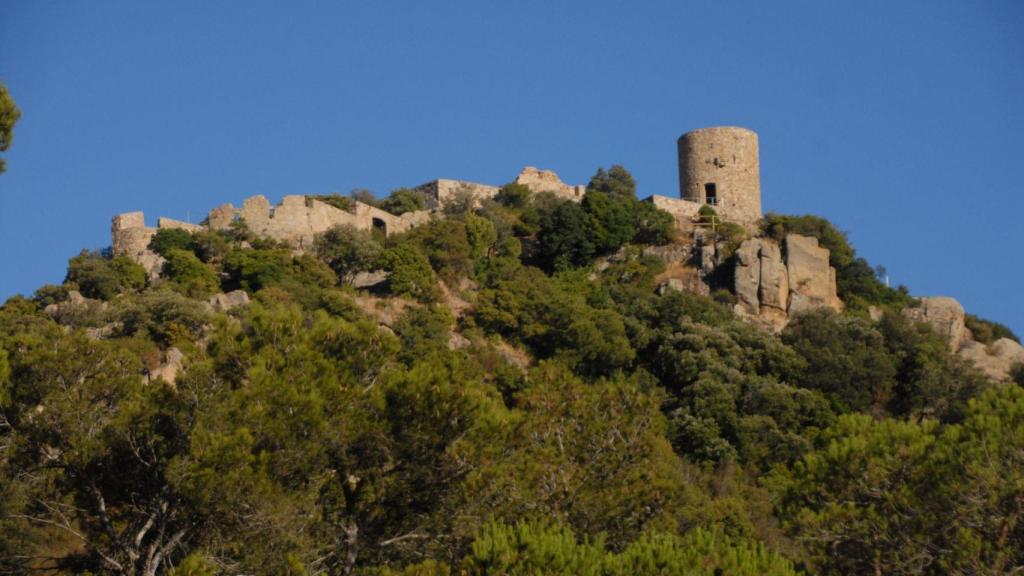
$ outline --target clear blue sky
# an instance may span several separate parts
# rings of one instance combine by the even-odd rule
[[[847,231],[860,253],[918,295],[953,295],[970,311],[1024,331],[1024,5],[1020,1],[736,2],[421,2],[272,2],[0,1],[0,74],[24,111],[0,186],[0,298],[63,280],[66,260],[81,249],[108,246],[111,215],[143,209],[152,223],[158,215],[198,220],[213,206],[259,193],[276,202],[284,194],[321,193],[364,187],[380,193],[443,176],[498,184],[512,179],[524,164],[554,169],[569,183],[584,183],[598,166],[622,163],[634,173],[642,194],[676,195],[675,139],[686,130],[712,125],[741,125],[760,132],[764,207],[774,212],[822,214]]]

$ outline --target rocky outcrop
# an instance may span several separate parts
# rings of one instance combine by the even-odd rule
[[[758,239],[751,239],[744,242],[737,250],[735,254],[734,289],[737,300],[737,311],[747,315],[756,316],[760,315],[760,301],[759,297],[761,273],[761,249],[764,242],[771,242]]]
[[[161,379],[169,384],[174,384],[177,376],[183,368],[183,363],[184,357],[181,351],[176,347],[172,347],[165,352],[163,363],[156,368],[149,371],[147,380],[151,382]]]
[[[250,301],[247,293],[242,290],[235,290],[230,292],[217,294],[210,298],[208,302],[214,310],[224,312],[240,306],[248,305]]]
[[[829,265],[829,251],[819,246],[816,238],[794,234],[790,234],[785,237],[786,259],[790,297],[788,311],[790,315],[819,308],[826,307],[840,312],[843,306],[837,295],[835,269]]]
[[[989,346],[970,340],[964,343],[958,351],[958,355],[971,362],[990,377],[996,380],[1004,380],[1008,378],[1011,368],[1018,363],[1024,363],[1024,347],[1009,338],[1001,338]]]
[[[1024,347],[1010,338],[1002,338],[989,345],[975,341],[969,329],[965,325],[965,311],[958,301],[949,297],[920,297],[917,306],[904,309],[901,314],[908,319],[928,324],[932,329],[944,339],[952,352],[969,361],[992,378],[996,380],[1006,380],[1014,364],[1024,362]]]
[[[815,238],[790,234],[785,240],[785,255],[776,241],[764,238],[751,238],[742,243],[735,253],[734,266],[733,291],[737,298],[736,311],[742,316],[757,320],[774,331],[781,330],[793,314],[823,307],[841,311],[843,306],[836,293],[835,270],[829,266],[829,251],[819,247]]]
[[[971,338],[965,326],[965,312],[962,306],[957,300],[947,297],[923,297],[918,299],[919,305],[904,309],[902,313],[906,318],[928,324],[932,327],[934,331],[944,338],[952,351],[956,351]]]

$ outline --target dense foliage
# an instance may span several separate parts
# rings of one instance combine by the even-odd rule
[[[21,115],[21,113],[13,99],[6,85],[0,81],[0,152],[4,152],[8,150],[13,140],[14,132],[14,127]],[[6,160],[0,157],[0,173],[6,172]]]
[[[160,232],[151,245],[167,261],[153,279],[133,261],[85,251],[70,260],[66,282],[0,306],[0,573],[449,575],[453,574],[1005,574],[1024,567],[1024,365],[998,386],[958,360],[932,330],[891,313],[876,322],[856,314],[812,313],[796,318],[779,337],[758,330],[712,299],[654,287],[667,265],[633,244],[669,241],[670,218],[635,199],[635,184],[623,168],[597,172],[580,204],[510,184],[493,200],[384,239],[346,227],[328,230],[305,255],[248,233],[242,224],[224,232]],[[782,223],[840,249],[846,238],[821,222],[798,219]],[[252,301],[227,311],[214,310],[206,301],[214,292],[245,289]],[[361,292],[350,287],[355,273],[382,270],[389,279]],[[616,253],[594,266],[593,255]]]

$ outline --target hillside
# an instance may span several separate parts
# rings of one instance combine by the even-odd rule
[[[565,185],[551,173],[529,168],[511,185],[477,188],[442,180],[379,200],[368,196],[289,197],[275,209],[264,199],[214,210],[203,226],[167,221],[148,229],[140,213],[116,218],[111,251],[71,257],[65,283],[6,301],[0,311],[0,573],[229,574],[1003,574],[1024,568],[1024,348],[1005,326],[966,314],[954,300],[912,297],[909,288],[889,288],[835,227],[820,217],[760,214],[760,196],[730,207],[727,183],[698,189],[717,198],[694,207],[674,199],[640,201],[628,170],[599,170],[586,187]]]

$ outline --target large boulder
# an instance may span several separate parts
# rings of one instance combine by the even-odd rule
[[[960,357],[968,360],[994,380],[1000,381],[1008,379],[1011,368],[1016,364],[1024,361],[1024,347],[1010,339],[1004,338],[996,341],[990,347],[972,340],[965,341],[957,353]]]
[[[818,308],[826,307],[838,311],[842,311],[843,305],[837,294],[835,270],[829,265],[829,251],[819,246],[817,238],[793,234],[788,234],[785,239],[787,272],[790,301],[788,311],[790,315]]]
[[[909,319],[929,324],[935,331],[944,338],[952,351],[957,351],[964,344],[970,340],[970,336],[965,326],[965,313],[963,307],[957,300],[947,297],[923,297],[918,299],[919,306],[904,309],[902,314]]]
[[[734,291],[737,298],[737,313],[756,316],[760,313],[759,291],[761,276],[761,240],[755,238],[744,241],[737,250],[735,254]]]
[[[788,272],[778,244],[769,240],[762,240],[760,248],[760,275],[759,298],[761,306],[777,309],[784,313],[788,310],[789,298],[789,291]]]

